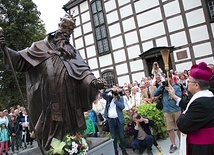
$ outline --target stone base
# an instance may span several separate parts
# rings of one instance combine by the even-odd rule
[[[113,140],[108,138],[100,138],[92,137],[88,137],[87,140],[88,141],[90,142],[89,148],[88,155],[114,155],[114,151]],[[29,150],[22,151],[18,154],[21,155],[30,155],[28,154],[35,155],[42,155],[41,151],[39,147],[34,147],[36,148],[33,148]]]
[[[89,150],[88,155],[113,155],[115,154],[114,149],[113,143],[113,139],[105,138],[98,138],[90,137],[86,139],[91,142],[90,147],[89,145]]]

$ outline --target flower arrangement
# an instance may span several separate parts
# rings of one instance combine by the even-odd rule
[[[63,137],[62,141],[61,141],[55,138],[53,138],[51,144],[51,148],[48,152],[49,155],[87,155],[87,154],[89,147],[87,142],[85,138],[83,138],[83,136],[78,134],[73,136],[74,135],[68,134]]]

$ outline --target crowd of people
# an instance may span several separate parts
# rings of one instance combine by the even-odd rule
[[[189,146],[187,150],[183,149],[185,155],[192,155],[201,150],[196,147],[195,143],[203,144],[200,138],[204,137],[203,130],[209,133],[213,131],[214,121],[214,116],[208,115],[206,110],[214,110],[213,84],[214,65],[203,63],[203,62],[198,65],[194,65],[190,70],[185,70],[181,72],[176,72],[171,69],[168,77],[159,68],[153,77],[143,77],[139,84],[136,80],[131,84],[124,83],[124,86],[114,86],[111,88],[105,90],[101,90],[97,99],[93,102],[92,109],[84,113],[87,129],[83,132],[88,136],[96,137],[103,136],[102,127],[102,123],[107,120],[110,134],[113,140],[115,155],[118,155],[118,142],[117,138],[119,138],[121,151],[123,155],[127,155],[124,128],[125,119],[123,113],[124,110],[130,114],[132,119],[131,129],[134,137],[131,143],[133,150],[138,149],[141,154],[146,150],[148,155],[153,155],[152,146],[156,146],[159,151],[162,151],[152,134],[151,128],[154,124],[154,121],[143,117],[136,113],[135,112],[136,107],[145,104],[155,103],[158,98],[162,95],[162,100],[164,117],[164,121],[169,137],[170,143],[169,152],[174,153],[180,144],[180,142],[183,143],[180,131],[190,137]],[[9,113],[7,109],[0,111],[0,141],[1,145],[0,150],[0,155],[4,152],[7,154],[10,147],[13,152],[20,149],[25,149],[29,144],[32,148],[33,140],[30,135],[29,126],[29,118],[26,110],[21,106],[17,106],[17,108],[11,107]],[[213,143],[211,139],[207,142],[212,145],[205,146],[205,151],[207,148],[210,152],[206,155],[211,155],[213,150]],[[193,131],[200,135],[198,139],[195,141]],[[179,144],[176,144],[175,137],[176,137],[175,130],[177,133]],[[157,69],[158,65],[156,61],[153,66]],[[204,117],[199,119],[198,114]],[[206,100],[208,105],[203,105]],[[198,109],[196,104],[199,104]]]
[[[20,148],[21,149],[25,149],[28,147],[33,147],[33,141],[34,139],[30,137],[29,124],[29,117],[24,107],[18,105],[16,108],[12,107],[10,108],[9,113],[7,109],[0,111],[0,155],[2,155],[4,151],[6,154],[6,155],[10,154],[8,152],[11,147],[12,154],[13,153],[18,152]]]
[[[195,92],[191,87],[187,88],[193,83],[198,83],[196,82],[192,82],[192,78],[204,80],[204,76],[209,79],[207,82],[207,87],[202,88],[208,90],[206,91],[212,92],[213,87],[212,82],[214,70],[214,65],[210,64],[209,65],[205,64],[205,67],[200,68],[200,64],[197,70],[199,75],[201,70],[209,72],[208,78],[206,75],[206,74],[198,76],[193,75],[193,69],[187,70],[180,72],[174,71],[171,69],[168,77],[163,73],[161,69],[157,69],[159,67],[157,62],[154,62],[154,66],[155,68],[152,72],[155,74],[151,77],[143,77],[139,84],[136,80],[131,84],[125,83],[122,87],[116,86],[101,92],[97,100],[93,104],[93,108],[89,111],[94,111],[97,115],[97,116],[101,114],[104,118],[108,120],[110,131],[111,136],[114,142],[115,155],[119,154],[118,153],[117,142],[117,133],[120,140],[120,145],[123,155],[127,155],[124,136],[124,117],[122,111],[125,110],[128,112],[133,112],[135,108],[143,104],[155,103],[158,98],[162,95],[162,100],[165,125],[169,136],[169,152],[174,153],[180,145],[180,139],[181,135],[180,130],[177,125],[177,121],[186,109],[186,106],[179,106],[178,101],[172,97],[175,96],[185,101],[185,105],[187,105],[191,98],[194,96]],[[137,118],[137,113],[132,113],[133,122],[132,127],[132,132],[135,138],[133,140],[131,144],[134,150],[138,148],[141,153],[147,148],[147,155],[152,155],[152,145],[154,144],[155,140],[150,131],[145,132],[145,123],[148,129],[148,126],[152,127],[153,121],[143,117]],[[102,131],[100,117],[93,116],[97,119],[93,119],[98,123],[94,123],[97,127],[95,131],[97,136]],[[177,145],[176,142],[176,136],[175,131],[176,131],[179,142]],[[212,97],[210,101],[214,101]],[[186,155],[192,153],[185,153]],[[156,148],[158,145],[156,143]],[[160,150],[162,148],[157,148]]]

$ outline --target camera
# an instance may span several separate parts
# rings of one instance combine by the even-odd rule
[[[141,119],[141,116],[138,114],[137,113],[136,119]]]
[[[168,81],[163,81],[162,84],[165,88],[166,87],[168,86]]]
[[[112,91],[112,93],[114,96],[118,96],[118,92],[116,91]]]

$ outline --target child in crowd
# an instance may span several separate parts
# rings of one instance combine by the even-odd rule
[[[92,120],[89,116],[88,118],[88,112],[84,112],[85,119],[87,128],[86,129],[84,132],[84,134],[90,137],[94,136],[95,132],[96,132],[93,121]]]
[[[6,155],[8,155],[8,143],[9,139],[8,130],[6,126],[6,123],[2,123],[0,126],[0,147],[1,145],[0,150],[0,155],[2,155],[5,148],[5,151]]]
[[[12,151],[14,154],[15,149],[14,151],[14,148],[16,145],[16,150],[19,150],[19,146],[18,142],[19,144],[19,138],[18,140],[19,136],[19,124],[16,120],[16,119],[15,115],[11,115],[10,117],[10,121],[8,125],[8,130],[9,134],[11,137],[11,145]]]

